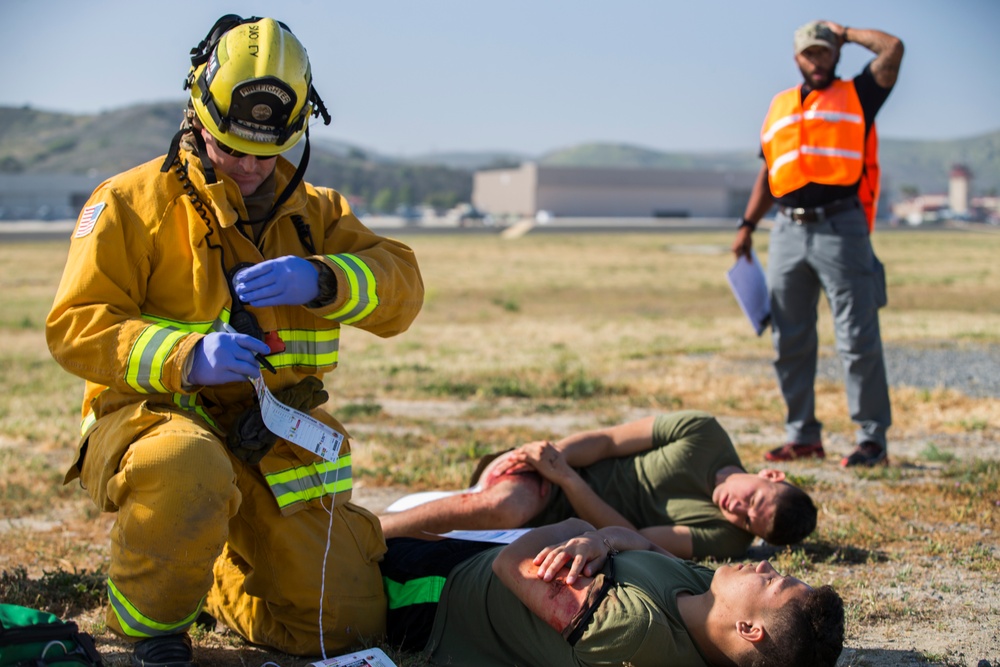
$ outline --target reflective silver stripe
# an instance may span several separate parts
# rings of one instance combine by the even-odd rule
[[[846,112],[827,110],[808,110],[801,114],[792,114],[776,120],[761,136],[762,143],[769,143],[777,132],[801,120],[823,120],[829,122],[844,122],[856,124],[862,124],[864,119],[860,115]]]
[[[280,353],[269,355],[268,359],[275,367],[306,366],[317,368],[327,368],[335,366],[338,361],[340,333],[339,328],[316,330],[279,330],[278,333],[285,345],[285,350]]]
[[[230,318],[230,313],[228,309],[226,309],[220,318],[215,320],[209,327],[209,331],[217,333],[226,332],[226,326]]]
[[[807,146],[801,146],[800,149],[803,154],[812,155],[817,155],[831,157],[841,157],[851,159],[861,160],[862,156],[861,152],[843,149]]]
[[[803,113],[806,120],[812,120],[819,119],[830,122],[846,122],[856,124],[863,124],[863,119],[861,115],[846,112],[831,110],[809,110]]]
[[[183,322],[143,313],[142,318],[152,323],[137,338],[127,362],[125,379],[126,383],[140,393],[167,393],[163,382],[163,364],[176,343],[190,332],[205,333],[222,330],[219,318],[212,322]],[[228,311],[224,311],[224,315],[228,315]]]
[[[187,617],[176,623],[170,624],[156,622],[142,614],[117,588],[109,577],[107,581],[109,601],[123,631],[130,637],[150,637],[175,634],[189,627],[195,620],[204,602],[204,598],[200,601],[193,612]]]
[[[127,361],[125,381],[133,388],[142,393],[165,393],[166,389],[162,383],[163,363],[176,343],[187,334],[175,326],[152,324],[139,335]]]
[[[855,160],[861,160],[863,155],[859,152],[842,149],[805,146],[801,146],[799,150],[790,151],[776,158],[773,164],[769,169],[769,175],[773,178],[782,167],[798,158],[800,154],[820,156],[831,157],[838,157]]]
[[[214,323],[202,322],[187,322],[156,316],[146,313],[142,313],[141,317],[145,320],[168,327],[188,332],[206,333],[214,327]]]
[[[344,271],[348,278],[349,293],[344,306],[335,312],[326,316],[327,319],[333,319],[348,324],[355,323],[370,314],[378,306],[378,300],[375,277],[365,263],[358,256],[346,254],[328,255],[329,259],[339,265]]]
[[[776,158],[773,165],[769,168],[769,174],[773,177],[781,167],[798,159],[799,154],[799,150],[792,150]]]
[[[333,495],[351,490],[353,486],[351,459],[351,454],[346,454],[333,463],[325,461],[264,475],[281,509],[299,502],[303,502],[327,495]]]
[[[283,507],[295,502],[308,500],[345,491],[353,487],[352,467],[348,465],[338,470],[333,478],[324,483],[321,477],[315,474],[291,480],[285,483],[276,483],[271,485],[272,491],[279,502],[279,506]]]
[[[775,121],[762,135],[762,143],[768,143],[778,131],[794,123],[798,122],[802,119],[802,115],[798,113],[783,117]]]
[[[91,410],[83,419],[81,423],[81,428],[80,433],[82,437],[96,421],[96,417],[95,413]]]
[[[221,432],[217,423],[207,412],[202,405],[198,394],[186,394],[174,393],[173,400],[176,405],[184,410],[194,412],[200,416],[213,428]]]

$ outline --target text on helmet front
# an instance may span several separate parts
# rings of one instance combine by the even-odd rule
[[[248,27],[249,33],[249,38],[250,42],[249,47],[250,56],[257,57],[260,47],[258,43],[259,37],[259,25],[251,25]]]

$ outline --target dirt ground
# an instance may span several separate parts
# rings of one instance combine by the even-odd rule
[[[949,667],[1000,667],[1000,578],[995,573],[941,567],[931,555],[918,568],[892,560],[851,565],[846,577],[866,577],[887,585],[873,594],[906,602],[903,614],[876,622],[852,623],[848,620],[845,648],[837,667],[886,667],[902,665],[939,665]],[[962,460],[1000,460],[1000,442],[985,432],[954,434],[933,434],[936,446]],[[826,437],[827,460],[785,465],[787,471],[808,475],[830,482],[857,482],[855,472],[840,468],[836,462],[854,446],[848,439],[834,435]],[[426,401],[382,401],[385,413],[413,417],[433,415],[436,421],[452,419],[467,421],[468,405]],[[719,417],[739,447],[766,446],[781,439],[783,430],[778,425],[760,424],[744,418]],[[899,464],[917,475],[909,481],[919,481],[921,465],[931,475],[934,464],[916,464],[927,445],[929,434],[917,433],[891,440],[890,458],[907,462]],[[529,420],[533,427],[559,434],[594,426],[591,415],[562,415],[501,418],[496,425],[515,425],[520,419]],[[355,500],[377,513],[409,490],[396,487],[361,486],[356,487]],[[987,529],[982,536],[995,558],[1000,558],[1000,538]],[[754,546],[749,554],[756,558],[771,558],[776,550],[763,546]],[[358,449],[364,449],[365,428],[353,429]],[[977,530],[973,525],[940,526],[940,530]],[[820,522],[829,511],[819,496]],[[817,575],[845,576],[845,572],[825,573],[820,566]],[[744,457],[745,462],[750,468],[762,467]],[[647,414],[636,410],[635,419]],[[1000,496],[994,503],[1000,508]]]
[[[898,558],[891,556],[830,564],[817,562],[808,579],[811,584],[850,580],[871,582],[871,586],[852,586],[844,601],[849,605],[846,646],[839,666],[940,665],[946,667],[1000,667],[1000,578],[994,568],[942,566],[943,560],[932,555]],[[523,421],[538,429],[560,434],[596,426],[594,414],[517,415],[475,419],[469,401],[422,401],[382,400],[383,415],[416,424],[423,418],[433,417],[436,423],[477,421],[477,427],[512,427]],[[309,661],[250,647],[225,630],[196,635],[197,652],[202,665],[304,667]],[[93,550],[106,555],[106,534],[113,518],[109,515],[86,519],[85,512],[74,511],[65,516],[50,513],[13,522],[0,520],[0,539],[9,530],[32,530],[41,533],[65,532],[93,538]],[[786,464],[786,471],[829,483],[828,488],[842,488],[845,483],[856,493],[882,493],[879,483],[838,467],[837,462],[852,446],[846,437],[834,435],[827,437],[827,460]],[[1000,442],[991,429],[968,433],[934,434],[935,446],[961,460],[1000,460]],[[720,417],[751,470],[763,467],[745,453],[757,452],[782,438],[779,426],[739,417]],[[936,464],[919,462],[929,434],[915,433],[891,440],[892,466],[906,470],[910,483],[935,473]],[[93,610],[75,620],[97,636],[98,645],[109,667],[128,664],[129,649],[101,628],[101,610]],[[377,513],[411,490],[400,486],[377,486],[356,482],[354,501]],[[970,523],[938,526],[938,531],[982,531],[981,543],[991,551],[993,559],[1000,558],[997,536]],[[379,431],[378,421],[351,427],[356,457],[363,460],[368,438]],[[820,511],[820,521],[844,521],[844,516],[835,516],[822,492],[813,493]],[[773,559],[779,551],[760,545],[751,548],[750,557]],[[18,448],[29,444],[6,441],[1,446]],[[408,667],[421,664],[405,657],[399,663]],[[867,612],[887,606],[893,613]],[[648,414],[636,409],[634,419]],[[0,569],[7,569],[12,563],[1,563]]]

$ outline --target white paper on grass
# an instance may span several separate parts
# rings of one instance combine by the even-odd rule
[[[403,496],[395,501],[386,508],[385,512],[400,512],[426,503],[456,495],[479,492],[482,488],[477,485],[467,489],[457,490],[435,490],[413,493]]]
[[[445,538],[482,542],[490,542],[500,544],[509,544],[531,530],[530,528],[517,528],[519,529],[491,530],[467,530],[453,531],[439,535]]]
[[[728,282],[737,301],[757,335],[761,335],[768,325],[770,318],[770,306],[765,273],[756,253],[751,248],[751,262],[740,256],[726,274]]]
[[[381,650],[377,648],[370,648],[366,650],[309,663],[309,667],[397,667],[395,663]]]

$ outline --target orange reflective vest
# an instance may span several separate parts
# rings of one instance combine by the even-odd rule
[[[865,163],[861,181],[859,185],[858,195],[867,218],[870,232],[874,231],[874,227],[880,191],[880,169],[878,161],[878,142],[876,128],[874,122],[868,133],[865,148]]]
[[[869,222],[869,229],[873,229],[879,191],[879,168],[877,156],[877,135],[874,124],[866,135],[863,109],[853,82],[837,79],[827,89],[811,91],[803,101],[799,85],[779,93],[772,101],[761,131],[761,141],[764,157],[767,163],[770,189],[774,197],[781,197],[810,183],[840,186],[859,185],[858,194]]]

